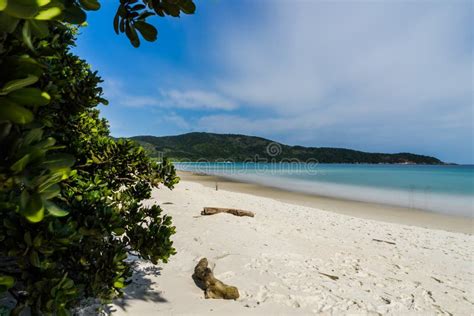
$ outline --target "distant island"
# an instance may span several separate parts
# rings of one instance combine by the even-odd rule
[[[371,153],[341,148],[290,146],[260,137],[234,134],[220,134],[200,132],[194,132],[180,135],[156,137],[157,136],[136,136],[131,138],[142,145],[151,157],[157,157],[164,156],[176,161],[230,161],[234,162],[253,161],[257,156],[260,161],[273,161],[278,162],[291,159],[297,159],[301,161],[316,160],[320,163],[344,163],[393,164],[419,164],[440,165],[445,163],[434,157],[407,153],[397,153],[393,154],[381,153]]]

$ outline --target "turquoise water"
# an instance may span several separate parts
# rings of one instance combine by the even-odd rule
[[[474,217],[474,165],[451,166],[403,165],[328,164],[284,163],[174,163],[178,169],[222,176],[302,192],[364,201],[375,202],[434,211],[442,213]]]

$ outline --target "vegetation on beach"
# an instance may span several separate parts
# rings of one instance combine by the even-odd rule
[[[99,117],[98,105],[108,103],[102,98],[101,79],[88,64],[69,50],[74,45],[76,30],[71,25],[81,25],[86,19],[86,10],[99,10],[100,4],[95,0],[0,0],[0,149],[0,296],[9,293],[17,302],[11,314],[18,314],[27,306],[36,314],[68,315],[82,297],[96,297],[107,301],[122,293],[132,272],[127,256],[132,254],[155,263],[166,260],[175,253],[170,237],[175,231],[169,216],[163,215],[159,205],[144,206],[142,201],[150,197],[151,190],[161,184],[171,189],[178,181],[174,168],[166,159],[158,163],[152,161],[141,147],[129,140],[116,140],[110,137],[107,121]],[[178,16],[182,13],[193,13],[195,7],[191,0],[121,0],[114,21],[116,32],[125,34],[136,48],[139,44],[138,32],[146,41],[156,40],[157,30],[145,20],[154,15]]]
[[[242,162],[246,161],[267,162],[293,161],[296,159],[300,161],[316,160],[321,163],[369,163],[373,164],[382,163],[392,164],[401,163],[426,164],[444,164],[438,159],[433,157],[406,153],[389,154],[383,153],[370,153],[340,148],[316,147],[290,146],[274,142],[265,138],[243,135],[204,133],[189,133],[184,135],[159,137],[149,136],[136,136],[131,138],[141,144],[152,157],[169,157],[175,160],[188,161],[223,161]]]

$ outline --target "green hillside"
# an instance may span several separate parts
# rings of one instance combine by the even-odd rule
[[[340,148],[318,147],[289,146],[258,137],[232,134],[220,134],[196,132],[181,135],[157,137],[153,136],[136,136],[131,138],[141,144],[152,157],[165,156],[177,160],[185,160],[196,161],[200,160],[211,161],[230,161],[239,162],[257,159],[271,161],[280,161],[284,159],[297,159],[302,162],[311,159],[315,159],[321,163],[383,163],[444,164],[438,158],[408,153],[387,154],[383,153],[370,153]]]

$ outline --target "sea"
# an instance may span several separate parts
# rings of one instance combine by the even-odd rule
[[[258,163],[254,162],[239,163],[233,162],[175,162],[176,169],[192,172],[226,177],[231,179],[274,187],[292,191],[359,201],[372,202],[425,210],[451,215],[474,217],[474,165],[397,165],[379,164],[330,164],[287,162]]]

